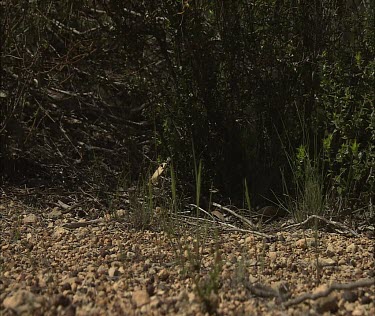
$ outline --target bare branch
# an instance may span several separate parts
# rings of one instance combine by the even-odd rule
[[[217,203],[213,202],[212,205],[216,207],[229,213],[238,218],[243,222],[252,228],[256,227],[255,226],[254,223],[250,220],[238,214],[232,210]]]
[[[334,221],[329,220],[323,217],[316,215],[312,215],[302,222],[295,224],[290,225],[284,228],[286,230],[293,228],[302,226],[304,225],[313,219],[318,219],[330,225],[338,227],[349,232],[353,235],[357,237],[359,236],[359,234],[345,225],[341,223]]]
[[[362,287],[369,287],[375,285],[375,279],[373,278],[371,279],[362,279],[358,281],[350,283],[344,284],[333,283],[332,285],[325,290],[314,294],[308,293],[303,294],[300,296],[296,298],[290,300],[285,303],[284,304],[285,307],[289,307],[289,306],[298,304],[306,300],[315,300],[319,298],[328,296],[329,294],[335,290],[350,290]]]

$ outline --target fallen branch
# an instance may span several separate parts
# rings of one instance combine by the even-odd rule
[[[244,223],[253,228],[255,227],[254,223],[250,220],[246,218],[245,217],[238,214],[232,210],[217,203],[213,202],[212,205],[216,207],[229,213],[238,218]]]
[[[287,307],[298,304],[306,300],[315,300],[319,298],[328,296],[329,294],[335,290],[350,290],[362,287],[369,287],[375,285],[375,279],[361,279],[361,280],[354,282],[343,284],[334,283],[329,287],[325,290],[314,294],[308,293],[303,294],[300,296],[296,298],[290,300],[284,303],[284,306]]]
[[[210,218],[214,220],[215,218],[214,216],[202,208],[194,204],[188,204],[188,206],[189,206],[204,213],[210,217]]]
[[[338,227],[345,230],[349,232],[354,236],[358,237],[359,235],[358,233],[351,229],[347,226],[341,223],[334,221],[329,220],[321,216],[316,215],[312,215],[302,222],[295,224],[290,225],[284,228],[284,230],[287,230],[292,228],[299,227],[304,225],[313,219],[318,219],[330,225]]]
[[[228,223],[225,223],[216,219],[212,220],[207,219],[203,218],[199,218],[187,216],[178,216],[178,218],[182,220],[189,225],[198,226],[200,226],[195,223],[197,220],[204,221],[209,223],[216,224],[222,226],[224,230],[231,231],[235,231],[245,233],[249,233],[266,239],[270,241],[274,240],[275,238],[274,236],[265,234],[257,231],[240,228]]]

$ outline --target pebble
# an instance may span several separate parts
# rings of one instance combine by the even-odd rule
[[[36,223],[37,219],[37,216],[34,214],[31,214],[27,215],[27,216],[23,218],[23,223],[26,224],[32,224]]]
[[[111,267],[110,269],[109,267],[108,273],[109,277],[111,277],[112,278],[120,275],[120,273],[117,267]]]
[[[348,290],[347,290],[343,292],[342,297],[344,301],[351,302],[351,303],[355,302],[358,298],[358,294],[352,291]]]
[[[13,310],[17,315],[25,314],[29,314],[33,313],[42,306],[42,298],[26,290],[19,290],[12,295],[4,299],[3,306],[8,309]]]
[[[295,242],[296,247],[305,249],[303,248],[311,247],[316,245],[316,239],[314,238],[302,238]]]
[[[319,298],[316,303],[316,309],[318,313],[324,313],[328,312],[335,313],[338,309],[338,300],[336,296],[332,293],[326,297]]]
[[[352,253],[352,254],[356,252],[357,250],[357,245],[353,243],[351,244],[350,245],[346,247],[346,252],[348,253]]]
[[[140,307],[144,305],[149,303],[150,302],[150,298],[148,292],[144,290],[138,290],[133,293],[132,298],[133,303],[138,307]]]
[[[169,277],[170,274],[169,273],[167,269],[162,269],[158,274],[159,279],[162,281],[166,281]]]

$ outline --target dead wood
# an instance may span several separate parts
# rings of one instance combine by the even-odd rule
[[[303,294],[300,296],[290,300],[283,304],[286,308],[287,307],[298,304],[306,300],[315,300],[319,298],[328,296],[329,294],[335,290],[350,290],[362,287],[369,287],[373,285],[375,285],[375,278],[370,278],[372,279],[362,279],[358,281],[344,284],[333,283],[332,285],[325,290],[317,293],[311,294],[313,293],[307,293]]]

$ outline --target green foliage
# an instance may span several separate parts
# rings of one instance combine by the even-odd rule
[[[363,59],[362,52],[358,51],[348,56],[341,56],[331,63],[326,52],[322,57],[322,78],[321,82],[322,96],[320,101],[322,110],[321,114],[318,118],[318,124],[325,133],[323,140],[324,158],[328,170],[328,178],[331,182],[331,188],[335,197],[346,200],[361,196],[362,202],[368,203],[374,188],[374,178],[372,171],[375,161],[375,146],[374,93],[375,79],[374,81],[375,64],[373,60]]]
[[[312,158],[308,155],[306,146],[299,146],[297,153],[297,163],[295,177],[295,183],[297,188],[296,205],[292,212],[298,223],[304,220],[311,215],[322,215],[324,210],[325,196],[321,171],[322,166],[319,165],[318,155],[316,155]]]

